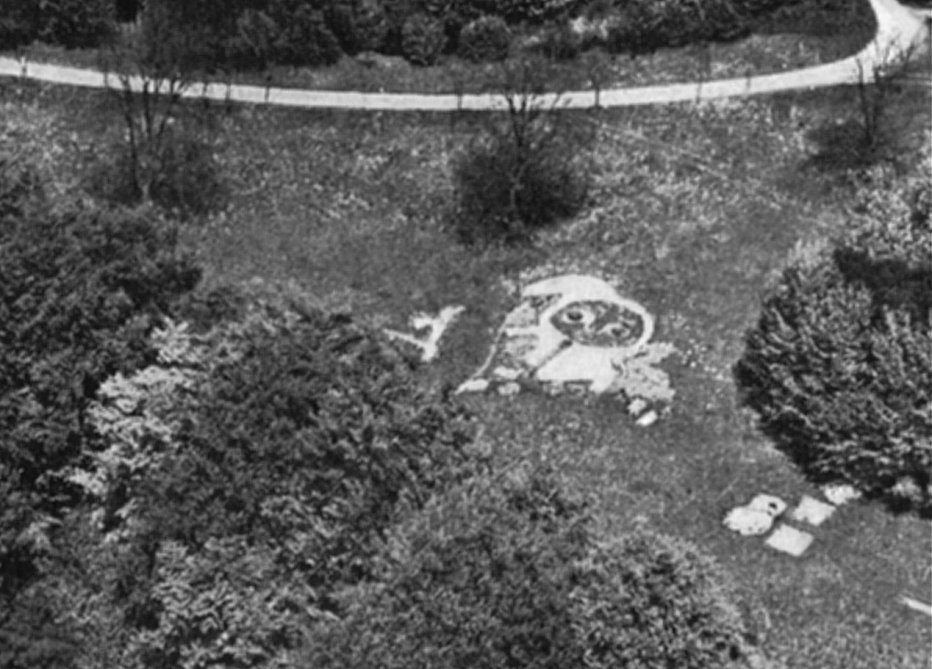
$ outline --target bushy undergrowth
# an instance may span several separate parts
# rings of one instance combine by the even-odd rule
[[[458,47],[458,54],[468,60],[475,62],[492,62],[504,60],[508,55],[512,38],[511,31],[504,19],[493,15],[485,15],[470,22],[462,30],[459,36]]]
[[[38,37],[48,43],[61,45],[70,48],[80,48],[97,46],[114,36],[116,31],[115,14],[115,6],[113,0],[41,0],[39,4],[40,8],[40,25]]]
[[[181,220],[187,220],[202,216],[222,208],[227,198],[227,190],[212,145],[193,131],[173,128],[149,141],[141,140],[134,146],[116,145],[111,154],[102,159],[87,180],[86,187],[92,194],[110,202],[127,205],[150,202],[165,212]]]
[[[3,0],[0,4],[0,49],[14,48],[38,39],[50,44],[73,48],[97,47],[116,35],[115,5],[111,0]]]
[[[878,169],[871,173],[874,183],[863,191],[852,222],[854,228],[834,248],[809,251],[786,269],[779,284],[765,300],[759,323],[746,335],[746,350],[736,370],[748,404],[760,414],[763,426],[817,480],[840,480],[853,483],[866,492],[901,503],[905,501],[925,513],[932,511],[932,451],[929,446],[932,435],[932,264],[928,242],[932,238],[930,178],[927,164],[920,175],[900,184]]]
[[[416,65],[425,66],[433,65],[441,54],[446,44],[446,36],[442,22],[425,14],[415,14],[405,22],[402,32],[402,53],[408,61]]]
[[[545,69],[536,70],[533,61],[520,65],[522,72],[505,84],[507,90],[504,94],[509,106],[509,119],[500,125],[490,125],[487,133],[481,134],[459,158],[454,167],[455,207],[452,220],[453,227],[461,239],[468,243],[496,240],[526,241],[539,229],[575,214],[584,205],[588,189],[588,177],[580,162],[580,155],[590,139],[581,127],[571,126],[563,119],[541,107],[529,85],[528,77],[546,76]],[[529,74],[533,70],[541,74]]]
[[[615,543],[598,544],[590,537],[586,511],[579,503],[565,496],[550,474],[517,470],[501,481],[481,477],[451,491],[392,533],[387,544],[381,580],[344,592],[342,620],[321,623],[312,631],[302,661],[305,666],[351,668],[374,667],[406,669],[451,666],[484,669],[515,667],[573,669],[627,666],[640,668],[725,666],[742,655],[742,625],[711,562],[687,544],[642,531]]]
[[[29,43],[35,39],[38,33],[39,19],[38,3],[21,0],[0,0],[0,49],[12,49]]]
[[[723,41],[735,39],[749,33],[752,28],[746,16],[737,10],[732,0],[705,0],[687,3],[676,0],[631,0],[622,6],[620,16],[610,29],[607,46],[614,52],[625,52],[635,54],[652,51],[665,47],[677,47],[696,42]]]
[[[103,379],[119,371],[127,373],[147,363],[155,355],[145,337],[178,297],[193,288],[201,275],[191,259],[178,251],[176,232],[148,213],[118,211],[104,212],[45,196],[36,171],[17,167],[16,162],[0,171],[0,342],[0,483],[5,505],[0,517],[0,635],[4,667],[68,666],[72,648],[66,627],[58,623],[54,594],[35,589],[50,556],[57,551],[53,541],[56,525],[80,500],[80,490],[66,479],[65,469],[79,461],[89,437],[87,406]]]
[[[353,324],[347,316],[328,315],[277,295],[267,299],[260,294],[242,319],[196,337],[180,326],[155,333],[160,361],[132,376],[114,377],[101,388],[100,400],[91,407],[92,423],[102,438],[99,449],[87,450],[87,467],[73,469],[71,477],[94,501],[97,520],[126,555],[118,569],[133,576],[129,584],[111,592],[111,605],[124,610],[130,630],[124,660],[134,666],[280,666],[304,627],[333,606],[333,590],[371,576],[377,541],[404,511],[422,505],[431,494],[466,475],[476,463],[468,457],[469,418],[448,399],[423,392],[414,376],[415,361],[399,353],[383,336]]]

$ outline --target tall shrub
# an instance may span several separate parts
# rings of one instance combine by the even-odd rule
[[[414,14],[404,24],[402,32],[402,51],[406,59],[411,63],[422,66],[433,65],[441,54],[446,43],[446,37],[442,22],[425,14]]]
[[[38,37],[46,42],[72,48],[84,48],[97,46],[114,36],[116,32],[115,6],[113,0],[39,0],[39,26]]]
[[[40,25],[39,0],[0,0],[0,49],[9,50],[30,43],[37,37]]]
[[[848,481],[870,494],[913,504],[925,513],[932,511],[932,352],[932,271],[929,174],[927,165],[923,174],[903,185],[881,178],[878,186],[867,191],[853,219],[854,229],[833,248],[806,253],[785,270],[782,279],[765,300],[758,324],[746,334],[746,351],[735,369],[749,405],[759,413],[764,428],[814,479]]]
[[[592,136],[584,124],[574,124],[572,119],[555,112],[555,105],[545,106],[540,99],[547,83],[547,64],[535,58],[505,65],[499,86],[506,103],[507,115],[503,122],[495,118],[459,157],[454,166],[455,206],[452,222],[456,233],[467,243],[495,240],[515,242],[526,241],[539,229],[576,213],[584,204],[588,188],[588,177],[580,157]]]
[[[445,666],[490,669],[525,667],[562,669],[630,667],[642,669],[727,667],[744,656],[743,625],[717,567],[690,544],[643,531],[604,544],[593,541],[585,508],[566,495],[549,473],[516,471],[502,480],[478,478],[450,491],[392,533],[386,546],[382,579],[344,592],[342,619],[317,623],[309,638],[303,665],[318,667],[406,669]]]
[[[485,15],[472,21],[465,25],[459,35],[458,50],[461,57],[474,62],[492,62],[504,60],[508,55],[512,38],[511,31],[503,19],[493,15]]]

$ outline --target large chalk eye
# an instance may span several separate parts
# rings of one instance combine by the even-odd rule
[[[595,315],[591,309],[586,306],[575,306],[571,305],[562,311],[558,316],[558,321],[567,326],[574,327],[582,326],[587,327],[593,323],[595,319]]]

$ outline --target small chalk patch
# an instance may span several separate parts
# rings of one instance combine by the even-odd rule
[[[800,557],[806,550],[815,538],[807,532],[801,531],[786,525],[780,524],[767,540],[765,543],[772,548],[796,557]]]
[[[800,522],[804,522],[816,527],[820,525],[835,513],[836,507],[830,504],[825,503],[807,495],[803,495],[797,507],[790,512],[790,517],[794,520]]]
[[[648,407],[648,403],[642,398],[637,397],[630,402],[627,408],[629,414],[633,416],[638,416],[642,414]]]
[[[852,486],[847,484],[832,484],[822,487],[823,496],[831,503],[837,506],[840,506],[850,501],[855,500],[861,497],[861,493]]]
[[[479,392],[483,392],[487,390],[490,384],[488,380],[479,378],[473,378],[475,379],[470,379],[462,383],[457,389],[456,393]]]
[[[513,381],[520,377],[521,372],[518,370],[501,366],[497,366],[493,371],[492,374],[495,378]]]
[[[652,425],[660,418],[656,411],[652,410],[646,413],[636,420],[636,424],[642,427],[647,427]]]
[[[498,387],[498,394],[502,396],[511,396],[515,395],[520,392],[520,385],[514,382],[508,382]]]

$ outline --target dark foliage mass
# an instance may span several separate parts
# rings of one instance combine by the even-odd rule
[[[415,14],[405,21],[402,32],[402,53],[408,61],[416,65],[427,66],[434,64],[441,54],[446,44],[447,39],[442,22],[425,14]]]
[[[793,264],[784,273],[780,283],[765,300],[759,322],[746,336],[746,350],[736,370],[748,404],[760,414],[764,428],[816,479],[849,481],[869,493],[929,513],[932,471],[932,323],[930,316],[932,266],[929,182],[922,180],[894,196],[897,206],[872,211],[835,247]]]
[[[453,227],[461,239],[468,243],[501,240],[512,242],[527,241],[537,230],[577,213],[585,203],[589,182],[588,174],[583,167],[582,156],[592,139],[591,126],[577,123],[543,105],[539,98],[548,77],[546,63],[537,59],[527,59],[504,69],[504,75],[498,87],[505,98],[508,112],[505,121],[493,120],[454,164],[455,207],[452,218]]]
[[[303,531],[311,533],[304,557],[314,564],[306,578],[322,592],[333,583],[359,579],[365,572],[365,548],[396,516],[400,507],[422,504],[431,491],[454,479],[465,462],[463,450],[469,441],[468,418],[446,398],[434,398],[422,391],[413,375],[415,364],[380,336],[353,324],[347,317],[306,311],[287,324],[248,328],[223,344],[235,346],[237,355],[214,366],[188,412],[187,427],[177,436],[178,457],[167,459],[143,490],[147,521],[159,537],[199,548],[210,538],[240,535],[272,544],[296,533],[286,515],[276,520],[263,513],[263,505],[275,498],[290,498],[303,515]]]
[[[466,24],[459,36],[458,51],[463,58],[475,62],[492,62],[504,60],[508,55],[512,38],[511,31],[503,18],[491,15],[485,15]]]
[[[310,636],[305,658],[307,666],[353,668],[378,666],[388,669],[466,666],[484,669],[515,667],[565,669],[628,666],[645,668],[726,666],[742,656],[742,626],[712,563],[687,544],[641,530],[620,542],[597,544],[590,533],[587,511],[580,504],[563,494],[550,473],[536,472],[503,480],[476,479],[451,491],[393,533],[387,547],[382,581],[344,592],[342,620],[317,626]]]
[[[86,408],[102,380],[119,371],[129,372],[150,360],[153,352],[146,342],[147,331],[169,310],[176,297],[192,289],[201,275],[190,259],[177,250],[175,232],[146,213],[104,212],[46,199],[38,173],[13,161],[5,161],[0,172],[0,436],[0,481],[4,502],[0,518],[0,644],[9,653],[3,666],[54,666],[68,654],[67,633],[55,620],[54,598],[31,592],[51,549],[49,529],[80,500],[79,491],[62,478],[63,469],[80,461],[88,437]]]
[[[0,48],[14,48],[38,39],[51,44],[72,48],[96,47],[104,43],[116,34],[115,6],[111,0],[3,0],[0,4]]]

